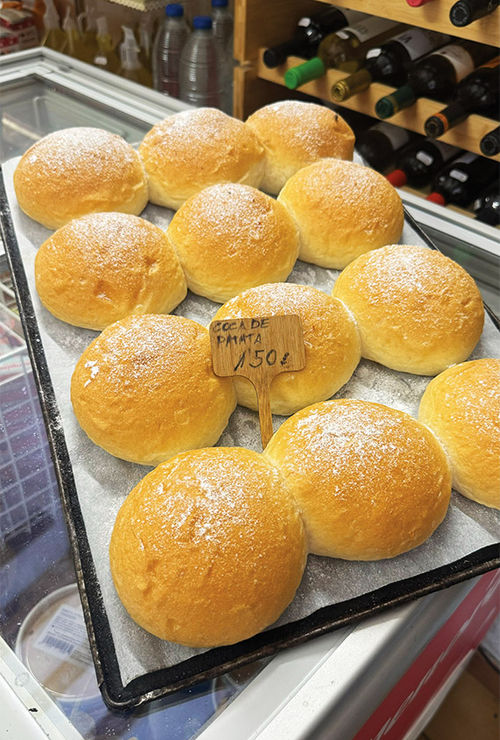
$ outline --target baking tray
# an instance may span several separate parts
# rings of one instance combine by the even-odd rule
[[[127,709],[206,680],[258,659],[271,655],[280,649],[297,644],[328,631],[353,624],[364,618],[489,571],[500,566],[500,548],[497,535],[492,542],[440,567],[433,568],[407,578],[402,578],[371,591],[318,609],[304,618],[281,624],[238,644],[205,651],[171,666],[147,672],[128,681],[122,681],[117,651],[96,570],[78,494],[65,435],[30,290],[2,176],[0,180],[0,228],[12,274],[28,348],[39,393],[68,529],[78,585],[98,681],[105,703],[113,709]],[[406,223],[431,248],[436,248],[409,215],[405,213]],[[500,327],[495,315],[486,309],[498,333]]]

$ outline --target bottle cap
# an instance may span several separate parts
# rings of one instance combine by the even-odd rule
[[[284,53],[279,53],[275,48],[269,48],[264,51],[263,57],[263,61],[265,65],[269,68],[275,68],[279,66],[285,62],[287,57]]]
[[[228,0],[212,0],[211,4],[213,8],[218,7],[227,7],[228,5]]]
[[[318,78],[324,75],[326,70],[323,62],[320,57],[313,57],[313,58],[295,67],[291,68],[285,73],[284,78],[286,86],[290,89],[295,89],[304,84],[310,81]]]
[[[373,79],[371,74],[367,68],[358,71],[340,80],[332,86],[331,91],[332,98],[337,102],[341,102],[362,91],[368,89]]]
[[[389,182],[395,187],[401,187],[405,185],[407,181],[407,177],[405,173],[402,169],[395,169],[386,176]]]
[[[193,20],[193,29],[198,30],[210,30],[212,27],[212,19],[208,16],[196,16]]]
[[[375,106],[376,114],[383,119],[390,117],[402,109],[411,106],[416,100],[416,98],[412,88],[408,85],[403,85],[393,93],[378,100]]]
[[[473,11],[468,5],[461,2],[457,2],[451,7],[449,17],[452,24],[456,26],[461,27],[468,25],[472,22],[473,18]]]
[[[447,131],[448,127],[448,123],[446,117],[439,113],[438,113],[426,119],[424,126],[426,135],[431,138],[437,138],[442,135]]]
[[[443,206],[446,204],[445,198],[439,193],[437,192],[431,192],[426,198],[426,200],[436,203]]]
[[[184,13],[184,10],[182,5],[178,3],[172,3],[166,5],[165,12],[166,16],[171,17],[182,17]]]

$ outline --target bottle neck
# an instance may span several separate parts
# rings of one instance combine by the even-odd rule
[[[403,85],[391,94],[383,97],[377,101],[375,108],[377,115],[383,119],[390,117],[399,111],[412,105],[417,100],[417,96],[413,88],[409,85]]]
[[[340,102],[349,99],[350,97],[368,89],[373,79],[372,75],[368,69],[364,68],[340,80],[334,84],[331,90],[331,95],[334,101]]]
[[[437,138],[441,136],[452,127],[458,124],[466,119],[468,114],[467,109],[458,102],[454,102],[439,112],[427,119],[425,123],[425,131],[426,135],[432,138]]]
[[[290,89],[295,89],[308,82],[321,77],[325,74],[326,68],[323,60],[319,57],[313,57],[313,58],[302,64],[287,70],[284,77],[285,84]]]

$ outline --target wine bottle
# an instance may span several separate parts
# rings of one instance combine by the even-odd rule
[[[394,165],[396,154],[413,140],[419,137],[403,128],[389,124],[385,122],[380,122],[362,132],[357,138],[356,143],[356,150],[372,168],[380,172],[385,172]]]
[[[445,108],[427,119],[424,125],[426,134],[432,138],[436,138],[444,134],[449,129],[465,120],[469,114],[476,113],[493,117],[498,114],[498,109],[500,97],[500,55],[486,64],[475,70],[458,84],[453,101]]]
[[[459,0],[451,7],[449,16],[452,24],[459,27],[463,27],[482,17],[491,13],[498,7],[499,0]]]
[[[321,42],[318,48],[317,56],[295,67],[289,69],[285,74],[285,84],[291,89],[295,89],[305,83],[323,76],[328,68],[335,67],[352,73],[361,67],[367,50],[372,46],[381,43],[403,29],[402,25],[387,19],[375,17],[368,17],[367,19],[358,23],[326,36]]]
[[[409,68],[415,60],[450,42],[450,37],[444,34],[414,27],[410,27],[381,46],[368,49],[363,68],[333,85],[331,92],[332,98],[339,103],[368,88],[372,81],[381,82],[394,86],[400,86],[407,80]]]
[[[383,119],[391,116],[400,110],[411,106],[418,98],[423,97],[440,100],[446,102],[452,97],[457,83],[473,71],[476,67],[481,65],[493,57],[496,52],[495,48],[470,41],[457,39],[452,43],[433,53],[417,62],[409,72],[407,83],[400,87],[393,93],[379,99],[376,104],[375,109],[378,116]]]
[[[500,187],[498,182],[491,185],[482,195],[475,199],[472,206],[476,219],[493,226],[500,225]]]
[[[447,144],[427,139],[420,138],[417,142],[404,149],[396,159],[396,168],[386,176],[394,187],[401,187],[407,184],[416,188],[422,188],[430,184],[435,174],[443,168],[446,163],[460,154],[462,150]]]
[[[497,181],[500,173],[499,163],[468,152],[451,162],[435,176],[432,186],[432,192],[427,196],[427,200],[443,205],[450,203],[465,207],[470,204],[476,195],[495,181]]]
[[[500,152],[500,126],[495,129],[487,133],[480,141],[480,149],[483,154],[487,156],[494,156]]]
[[[312,16],[307,16],[300,18],[292,38],[282,43],[266,49],[263,56],[263,62],[269,68],[274,68],[286,62],[288,56],[293,55],[309,59],[316,54],[319,44],[325,36],[340,29],[345,26],[356,23],[368,17],[365,13],[329,7]]]

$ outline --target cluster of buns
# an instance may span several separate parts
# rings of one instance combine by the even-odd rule
[[[183,453],[156,468],[133,489],[118,513],[110,544],[111,571],[118,595],[132,618],[143,628],[161,638],[196,647],[209,647],[241,641],[272,624],[290,603],[301,580],[307,552],[353,560],[375,560],[392,557],[420,545],[433,533],[445,516],[451,495],[451,476],[445,452],[427,427],[403,413],[375,403],[348,400],[319,403],[300,411],[282,425],[262,455],[242,448],[212,448]]]
[[[314,104],[286,101],[261,108],[244,123],[209,107],[175,114],[154,126],[136,151],[120,137],[94,128],[67,129],[45,137],[26,152],[15,171],[14,185],[21,210],[55,232],[42,244],[35,260],[36,286],[43,304],[58,318],[75,325],[103,331],[84,351],[71,378],[71,398],[77,420],[91,440],[111,454],[139,464],[158,465],[130,494],[118,513],[110,545],[111,570],[118,594],[131,616],[145,629],[162,638],[198,647],[232,644],[272,625],[292,600],[304,570],[307,553],[356,560],[375,560],[396,556],[422,544],[445,518],[453,483],[461,494],[500,509],[499,359],[464,363],[481,336],[485,312],[476,284],[458,264],[429,249],[399,244],[404,218],[401,198],[382,175],[352,162],[354,134],[335,112]],[[271,387],[271,411],[289,416],[261,455],[242,448],[213,448],[237,403],[256,409],[255,389],[243,378],[219,378],[213,372],[208,330],[191,320],[167,314],[183,300],[188,290],[222,304],[215,320],[296,313],[301,319],[307,361],[303,370],[276,376]],[[437,376],[429,385],[420,404],[419,419],[379,404],[354,400],[326,401],[348,381],[362,356],[398,371]],[[298,258],[316,265],[343,270],[329,296],[313,287],[284,283]],[[148,201],[177,210],[166,233],[138,216]]]

